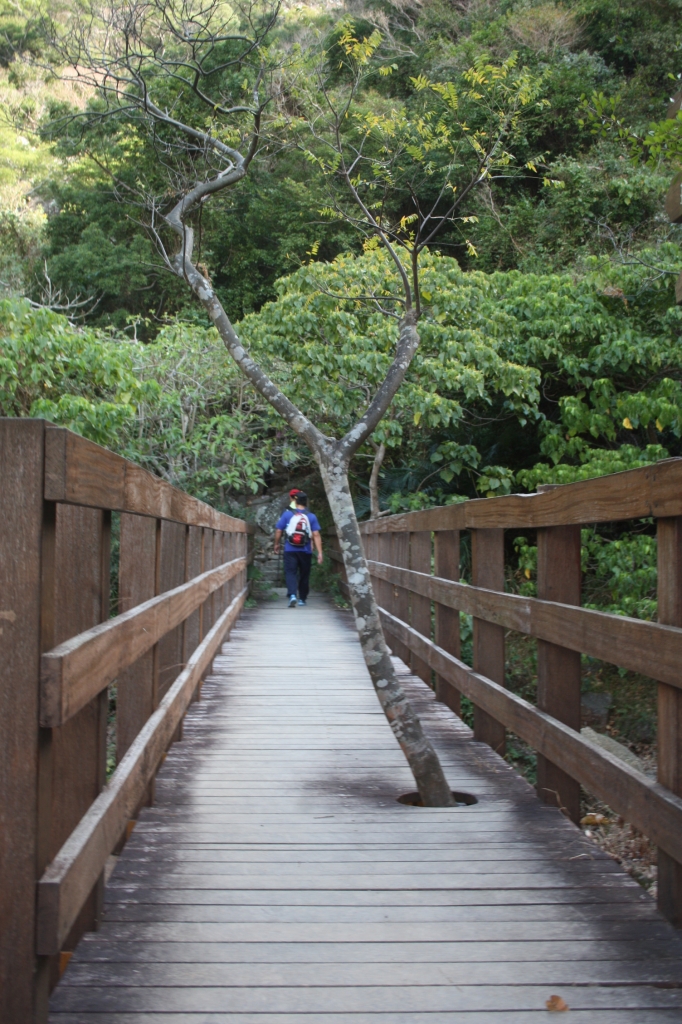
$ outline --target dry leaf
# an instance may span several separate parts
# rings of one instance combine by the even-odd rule
[[[569,1010],[568,1004],[558,995],[552,995],[546,1002],[547,1009],[551,1012],[563,1012]]]
[[[595,825],[599,826],[609,824],[609,819],[607,819],[605,815],[598,813],[589,813],[581,819],[581,825]]]

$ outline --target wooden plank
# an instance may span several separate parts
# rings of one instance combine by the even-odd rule
[[[45,653],[41,659],[41,725],[53,727],[62,724],[75,714],[122,672],[152,649],[154,645],[184,622],[186,618],[227,581],[243,571],[245,559],[241,558],[208,571],[190,581],[134,606],[129,610],[75,636]],[[150,708],[151,692],[146,688],[138,698],[141,709],[133,724],[141,724],[143,708]],[[173,652],[177,649],[178,638],[176,634],[173,638]],[[131,596],[127,588],[126,601]]]
[[[203,568],[205,572],[215,567],[216,563],[213,556],[213,530],[203,529]],[[202,623],[203,635],[206,635],[212,627],[214,621],[213,602],[213,598],[211,594],[204,602],[202,606]]]
[[[628,978],[613,989],[614,1024],[635,989],[646,1010],[675,987],[641,992],[638,982],[673,986],[682,981],[681,958],[669,925],[653,918],[653,902],[556,809],[541,805],[530,788],[485,745],[473,743],[468,731],[418,678],[401,671],[401,682],[439,753],[452,787],[476,794],[480,803],[466,808],[428,810],[404,807],[395,798],[415,787],[403,757],[379,709],[347,614],[333,610],[313,594],[305,611],[287,611],[280,600],[248,611],[204,684],[202,705],[188,708],[184,743],[171,749],[159,773],[156,808],[143,812],[110,882],[109,915],[100,934],[82,945],[66,971],[53,1006],[56,1018],[77,1005],[81,1016],[103,1016],[116,1005],[132,1016],[178,1017],[177,992],[193,996],[192,1013],[200,1017],[196,999],[208,994],[224,1017],[239,1015],[233,997],[250,999],[249,1008],[271,1017],[283,977],[289,1004],[323,1016],[339,1005],[340,989],[357,999],[346,1015],[363,1021],[386,1016],[386,999],[400,970],[425,975],[407,985],[420,1017],[434,989],[468,980],[467,997],[488,999],[504,977],[524,983],[526,965],[548,986],[550,977],[562,977],[572,990],[603,998],[599,981]],[[322,990],[319,1008],[305,1002],[316,981],[338,991]],[[538,1019],[550,992],[537,988],[533,997]],[[387,980],[366,965],[398,964]],[[470,972],[446,977],[456,964],[473,965]]]
[[[38,871],[51,859],[75,826],[96,799],[104,784],[106,772],[107,691],[86,702],[64,725],[44,731],[41,747],[41,777],[38,820],[41,837]],[[110,513],[96,509],[57,504],[54,537],[54,573],[43,581],[43,606],[51,609],[44,626],[42,640],[44,644],[58,643],[106,619],[109,612],[109,569]],[[101,914],[104,877],[94,878],[69,932],[61,938],[65,950],[73,950],[82,934],[97,927]],[[55,957],[49,965],[41,964],[41,993],[46,980],[52,988],[59,978],[59,964]]]
[[[182,524],[170,521],[162,521],[160,528],[158,587],[159,594],[176,589],[185,582],[185,539],[186,527]],[[157,644],[158,660],[158,692],[156,704],[161,700],[182,668],[182,626],[177,626],[165,632]]]
[[[682,626],[682,517],[659,519],[657,525],[658,557],[658,619],[660,623]],[[658,782],[678,796],[682,796],[682,693],[679,689],[659,682],[658,693],[658,727],[657,740],[658,762]],[[658,906],[662,913],[677,926],[682,925],[682,857],[673,858],[664,848],[658,851]]]
[[[239,546],[238,535],[228,534],[223,534],[223,556],[224,560],[231,560],[237,557],[237,551]],[[231,601],[235,591],[236,583],[234,578],[225,584],[222,590],[222,607],[225,608]]]
[[[436,577],[459,581],[460,567],[460,531],[452,531],[440,531],[434,534],[434,572]],[[435,606],[435,640],[436,644],[456,657],[460,658],[460,627],[459,612],[436,601]],[[446,690],[449,705],[456,715],[460,713],[460,697],[451,685]],[[436,684],[435,688],[438,699],[442,699],[439,687],[439,677],[435,676]]]
[[[38,886],[37,948],[40,954],[49,955],[58,952],[82,905],[132,814],[137,807],[190,702],[199,678],[209,665],[225,634],[239,615],[246,593],[243,589],[211,629],[132,744],[104,791],[80,820],[40,879]]]
[[[202,574],[201,561],[202,552],[201,547],[202,540],[201,535],[201,529],[190,525],[187,536],[186,561],[186,579],[191,581]],[[183,637],[184,646],[183,655],[183,660],[185,664],[200,642],[200,613],[199,604],[195,609],[186,619]],[[231,561],[236,557],[234,553],[230,553],[225,561]],[[225,585],[231,587],[231,582]]]
[[[224,555],[225,535],[220,531],[214,531],[214,564],[219,565],[227,560]],[[217,589],[213,594],[215,613],[216,618],[221,615],[224,607],[223,602],[223,593],[222,589]]]
[[[495,591],[504,591],[504,531],[500,529],[490,530],[471,530],[472,572],[472,581],[475,586]],[[504,687],[505,675],[505,644],[503,627],[475,616],[473,620],[473,669]],[[474,738],[489,745],[498,755],[505,755],[506,737],[504,724],[490,716],[487,711],[474,705]]]
[[[0,490],[0,555],[1,579],[0,620],[0,880],[0,1020],[13,1024],[34,1021],[34,979],[35,879],[37,853],[38,731],[38,681],[41,628],[41,558],[47,554],[41,543],[43,530],[43,422],[0,418],[0,465],[3,469]]]
[[[493,681],[481,675],[451,655],[425,640],[407,625],[383,611],[382,620],[386,628],[397,635],[454,686],[497,721],[502,723],[581,784],[677,859],[682,859],[682,799],[587,740],[581,735]]]
[[[409,533],[397,533],[392,535],[391,549],[392,553],[392,564],[399,568],[409,572]],[[392,606],[395,615],[405,621],[409,621],[410,599],[410,593],[408,589],[394,584],[393,589]],[[398,640],[394,640],[392,647],[393,653],[409,666],[411,655],[409,649]]]
[[[487,499],[475,499],[456,505],[386,517],[361,524],[362,533],[428,530],[531,528],[560,525],[573,525],[648,517],[669,517],[682,515],[682,458],[662,460],[654,465],[575,483],[557,486],[550,491],[537,494],[523,494]]]
[[[410,532],[410,569],[427,575],[431,575],[431,533],[427,531]],[[426,597],[412,593],[411,599],[410,619],[412,627],[431,640],[431,601]],[[429,665],[412,653],[411,664],[412,671],[430,686],[431,682],[431,671]]]
[[[120,535],[119,590],[118,616],[129,614],[133,608],[154,598],[156,591],[157,533],[160,525],[159,521],[148,517],[123,513],[121,517]],[[155,676],[155,658],[153,644],[144,653],[140,653],[126,666],[120,663],[111,678],[117,677],[116,733],[117,763],[122,758],[154,709]],[[58,693],[51,701],[58,708],[57,715],[63,715],[61,698]],[[56,664],[49,666],[42,662],[46,671],[60,672]],[[56,686],[63,687],[64,667],[61,668],[61,680]],[[105,665],[110,656],[104,651]],[[45,696],[45,703],[49,706],[50,698]],[[116,653],[124,653],[122,646]],[[48,716],[47,705],[44,714]]]
[[[155,517],[190,525],[201,526],[233,532],[253,532],[254,527],[241,520],[223,514],[155,476],[131,462],[86,439],[63,428],[48,426],[46,430],[45,498],[53,501]]]
[[[539,640],[537,651],[537,707],[579,732],[581,723],[581,653],[559,645]],[[579,605],[581,597],[581,531],[579,526],[563,526],[539,529],[537,536],[538,556],[538,597],[544,600]],[[537,791],[542,801],[562,808],[574,822],[579,823],[580,815],[580,784],[539,753],[537,765]]]
[[[682,658],[682,628],[567,605],[487,590],[448,581],[381,564],[372,564],[371,571],[376,576],[408,590],[427,595],[436,602],[510,629],[548,641],[668,683],[672,687],[682,688],[682,680],[678,667]]]

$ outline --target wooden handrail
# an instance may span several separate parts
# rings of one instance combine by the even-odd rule
[[[253,533],[255,528],[250,524],[220,512],[120,456],[64,428],[48,426],[45,432],[45,500],[155,517],[193,526],[206,527],[233,533]]]
[[[369,560],[370,575],[454,609],[518,632],[557,644],[682,689],[682,629],[651,622],[580,607],[484,589]]]
[[[233,600],[195,651],[155,712],[151,716],[118,766],[108,784],[81,820],[44,873],[38,884],[36,944],[38,955],[51,955],[59,952],[83,904],[102,871],[107,859],[139,804],[191,700],[202,674],[209,665],[227,631],[238,617],[247,594],[246,586]]]
[[[396,637],[452,686],[560,767],[649,837],[678,861],[682,859],[682,799],[635,770],[624,762],[593,744],[580,734],[493,681],[481,675],[385,610],[379,610],[386,631]]]
[[[0,771],[0,807],[11,828],[0,830],[0,922],[0,1020],[46,1024],[49,992],[57,977],[56,965],[47,958],[66,948],[71,951],[84,932],[97,928],[101,915],[105,861],[142,805],[153,801],[153,776],[167,747],[182,737],[183,715],[189,701],[200,693],[201,682],[221,639],[241,611],[247,591],[247,566],[252,559],[254,526],[214,509],[127,460],[67,430],[37,419],[0,418],[0,641],[0,750],[9,770]],[[108,735],[110,685],[116,680],[115,751]],[[119,762],[111,785],[106,785],[108,758]],[[121,614],[110,619],[113,588]]]
[[[379,518],[361,524],[362,534],[411,531],[410,532],[496,528],[517,529],[603,522],[638,518],[682,516],[682,458],[673,458],[648,466],[594,479],[558,486],[546,492],[469,500],[458,504]]]
[[[54,727],[62,725],[88,703],[125,669],[148,651],[167,633],[182,622],[216,590],[246,568],[247,558],[241,557],[209,570],[179,587],[161,594],[121,614],[70,639],[43,655],[41,659],[41,683],[40,722],[42,727]]]

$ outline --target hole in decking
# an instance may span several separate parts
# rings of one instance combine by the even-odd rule
[[[457,806],[471,806],[477,804],[478,800],[474,795],[460,792],[452,791],[452,795]],[[416,807],[423,807],[422,798],[418,792],[412,792],[403,795],[397,798],[397,802],[406,805]]]

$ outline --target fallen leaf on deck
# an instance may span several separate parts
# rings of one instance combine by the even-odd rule
[[[563,1012],[569,1010],[569,1006],[563,999],[563,998],[557,995],[552,995],[546,1002],[547,1009],[551,1012]]]
[[[609,824],[609,819],[605,815],[598,813],[589,813],[581,819],[581,825],[604,825]]]

